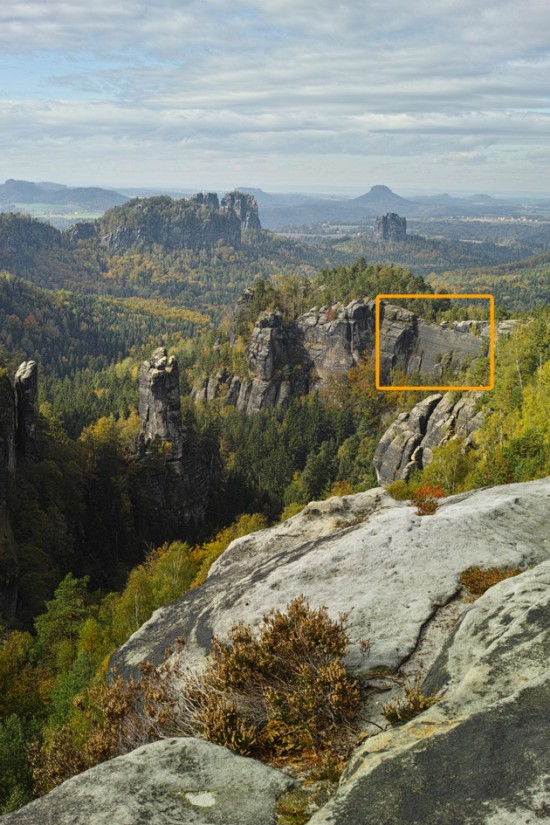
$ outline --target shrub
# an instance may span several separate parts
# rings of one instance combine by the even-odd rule
[[[111,685],[100,684],[74,702],[81,714],[71,718],[71,723],[54,732],[44,745],[34,744],[31,760],[33,766],[36,792],[43,793],[78,772],[149,742],[172,736],[198,736],[226,747],[242,755],[251,755],[269,762],[289,758],[306,761],[314,772],[333,775],[340,770],[355,735],[353,724],[359,709],[360,694],[358,684],[347,674],[343,661],[349,643],[345,615],[333,621],[324,608],[312,610],[302,596],[289,604],[285,613],[273,611],[265,616],[258,637],[244,624],[234,625],[226,644],[216,639],[205,672],[188,673],[175,655],[156,668],[149,664],[142,665],[142,676],[136,685],[115,677]]]
[[[392,703],[386,703],[383,707],[382,712],[387,721],[394,726],[404,724],[412,719],[437,702],[438,698],[433,694],[426,696],[421,692],[419,677],[416,677],[415,681],[406,685],[404,689],[404,700],[397,700]]]
[[[491,587],[503,580],[518,575],[523,571],[519,568],[499,568],[495,567],[487,569],[483,569],[477,566],[472,566],[463,572],[460,577],[461,584],[469,590],[471,594],[477,597],[482,595]]]
[[[416,514],[420,516],[427,515],[434,515],[438,508],[437,499],[444,497],[445,493],[439,485],[432,486],[428,481],[415,490],[411,499],[411,504],[416,506]]]

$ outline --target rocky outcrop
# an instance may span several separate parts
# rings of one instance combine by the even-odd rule
[[[36,456],[37,446],[38,400],[38,370],[37,363],[31,360],[21,364],[15,375],[15,382],[17,417],[17,435],[18,447],[23,454]]]
[[[377,217],[374,226],[374,234],[375,240],[382,241],[386,241],[401,242],[406,240],[406,234],[407,230],[406,223],[406,219],[395,213],[387,213],[386,215]]]
[[[10,622],[15,616],[17,607],[19,569],[17,549],[8,516],[8,491],[10,480],[16,469],[17,457],[27,456],[36,457],[37,445],[37,371],[35,361],[22,363],[16,374],[14,387],[5,371],[0,370],[0,616]]]
[[[303,594],[312,606],[326,606],[331,614],[348,613],[351,639],[349,665],[356,674],[383,666],[395,669],[412,656],[427,625],[441,607],[461,597],[460,572],[471,566],[524,566],[550,558],[548,535],[548,505],[550,501],[550,479],[465,493],[443,500],[434,517],[417,516],[414,508],[395,501],[382,488],[309,505],[303,512],[282,524],[234,541],[214,565],[205,584],[183,596],[176,604],[160,609],[115,655],[112,662],[126,677],[136,672],[144,660],[162,662],[165,650],[180,636],[186,637],[185,663],[200,666],[211,646],[213,635],[226,640],[233,622],[242,621],[258,626],[263,615],[271,608],[283,609],[294,598]],[[372,642],[369,654],[365,656],[359,641],[367,637]]]
[[[255,324],[247,352],[248,375],[231,375],[226,369],[204,378],[201,386],[194,389],[193,396],[204,402],[218,397],[248,413],[275,406],[287,406],[292,398],[326,386],[329,379],[346,374],[362,357],[373,353],[375,345],[375,302],[364,298],[346,305],[338,304],[312,309],[291,322],[285,322],[279,312],[265,313]],[[444,370],[454,373],[475,358],[486,355],[488,347],[488,326],[481,322],[457,322],[451,326],[428,324],[411,311],[395,306],[381,304],[381,383],[390,383],[392,369],[399,369],[412,381],[418,375],[423,379],[440,381]]]
[[[3,825],[133,825],[262,825],[276,825],[275,807],[277,798],[296,784],[289,776],[254,760],[238,756],[217,745],[189,738],[174,738],[149,744],[128,754],[99,765],[67,781],[44,797],[15,812],[0,818]]]
[[[236,215],[240,223],[241,231],[255,231],[261,229],[261,224],[259,219],[258,208],[255,198],[251,194],[234,191],[225,195],[221,202],[221,208]]]
[[[179,461],[183,454],[183,438],[178,365],[174,356],[168,357],[167,350],[161,346],[153,354],[150,361],[145,361],[140,368],[139,379],[139,411],[145,448],[149,446],[156,438],[162,443],[170,445],[170,461]]]
[[[436,383],[440,383],[444,370],[454,374],[474,359],[488,355],[489,324],[485,322],[455,322],[451,325],[445,322],[441,324],[429,324],[409,310],[381,302],[380,309],[380,371],[382,384],[390,383],[392,370],[399,370],[411,380],[416,374],[422,378],[431,378]]]
[[[473,433],[478,429],[483,420],[483,412],[477,410],[476,404],[479,393],[467,393],[457,399],[454,391],[443,394],[433,394],[419,402],[410,412],[401,413],[393,424],[386,430],[377,447],[373,460],[379,483],[386,486],[396,480],[408,480],[414,468],[421,470],[430,464],[434,449],[454,437],[463,437],[466,447],[470,446]]]
[[[147,498],[136,508],[140,515],[140,529],[143,535],[156,542],[189,536],[204,519],[213,488],[219,475],[219,456],[212,444],[200,444],[183,431],[177,360],[162,347],[154,351],[150,361],[145,361],[140,369],[139,386],[139,412],[141,423],[141,432],[138,444],[137,472],[143,476],[144,487],[148,492]]]
[[[174,200],[167,196],[159,196],[143,199],[137,198],[121,206],[108,211],[95,222],[93,236],[112,253],[120,254],[130,249],[146,249],[159,244],[167,250],[175,251],[186,248],[195,249],[213,245],[221,241],[232,246],[239,246],[243,232],[261,229],[256,201],[251,195],[237,192],[227,193],[220,203],[216,193],[200,193],[188,199]],[[90,239],[90,229],[72,230],[71,240]]]
[[[311,825],[431,825],[509,825],[550,822],[549,758],[547,728],[550,698],[550,561],[493,587],[466,611],[422,685],[424,693],[436,692],[441,698],[439,702],[403,727],[370,737],[352,758],[335,797],[310,820]]]

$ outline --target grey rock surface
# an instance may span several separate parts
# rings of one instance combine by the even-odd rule
[[[258,627],[262,616],[272,608],[283,609],[293,599],[303,594],[312,606],[326,606],[332,616],[348,612],[351,642],[347,663],[359,674],[380,666],[396,668],[415,652],[424,627],[442,606],[452,601],[461,592],[460,573],[471,565],[523,566],[550,558],[549,506],[550,502],[550,479],[469,492],[443,500],[435,516],[417,517],[414,508],[394,501],[382,488],[311,504],[301,513],[282,524],[234,541],[213,567],[205,584],[171,605],[160,609],[114,656],[111,663],[126,677],[136,673],[141,661],[162,662],[166,648],[180,636],[187,638],[182,661],[190,666],[201,666],[215,636],[226,640],[233,623],[241,620]],[[364,656],[359,642],[366,637],[372,642],[369,654]]]
[[[435,448],[444,444],[453,437],[463,437],[465,447],[470,446],[473,433],[478,429],[483,420],[483,412],[476,409],[476,403],[479,393],[471,392],[463,395],[457,399],[454,391],[443,394],[433,394],[422,400],[409,412],[401,413],[385,432],[378,444],[373,460],[380,485],[387,485],[396,480],[408,480],[413,470],[426,468],[431,462]]]
[[[160,542],[170,538],[184,538],[204,517],[212,489],[219,474],[219,456],[211,445],[201,446],[187,437],[183,430],[181,408],[178,365],[176,360],[163,346],[155,350],[150,361],[145,361],[139,371],[139,413],[141,424],[141,432],[138,447],[138,472],[143,476],[148,495],[138,514],[142,534],[151,540]]]
[[[407,225],[406,224],[406,218],[401,217],[397,214],[392,212],[383,216],[379,216],[375,219],[374,228],[374,236],[376,240],[381,241],[401,242],[406,240]]]
[[[296,783],[287,775],[253,760],[238,756],[219,746],[192,738],[178,738],[152,743],[127,754],[97,766],[67,781],[44,797],[13,813],[0,817],[2,825],[273,825],[276,821],[275,807],[277,798]]]
[[[139,379],[139,414],[146,447],[157,437],[163,443],[172,444],[171,459],[177,461],[183,456],[183,431],[182,424],[178,365],[174,356],[168,357],[167,351],[163,346],[154,351],[150,361],[145,361],[140,368]]]
[[[20,451],[25,455],[36,455],[37,444],[38,402],[38,370],[37,363],[32,360],[21,363],[15,375],[16,408],[17,412],[17,441]]]
[[[438,387],[443,367],[455,372],[476,359],[488,355],[488,340],[486,335],[482,335],[478,322],[458,322],[451,325],[432,324],[427,323],[410,310],[382,302],[380,308],[380,371],[382,384],[390,384],[392,369],[401,370],[410,380],[416,372],[423,378],[431,378]]]
[[[375,346],[375,302],[366,298],[349,303],[313,308],[291,322],[284,322],[280,313],[272,312],[262,315],[255,324],[247,352],[248,378],[237,377],[239,390],[228,391],[235,376],[228,375],[208,377],[193,392],[195,398],[206,401],[214,397],[225,397],[227,403],[234,404],[241,410],[248,413],[275,406],[286,406],[293,397],[328,387],[331,379],[345,374],[365,356],[373,354]],[[487,353],[487,339],[478,331],[479,323],[461,322],[447,328],[425,323],[414,312],[387,304],[381,307],[380,363],[382,382],[389,382],[392,369],[399,368],[410,378],[416,373],[435,380],[442,371],[441,361],[452,370],[457,370],[470,360]],[[246,302],[247,295],[243,294],[241,302]]]
[[[466,611],[422,685],[424,693],[437,691],[442,699],[406,725],[369,738],[352,757],[335,797],[309,821],[314,825],[495,825],[550,823],[550,750],[548,746],[548,714],[550,710],[550,561],[493,587]]]

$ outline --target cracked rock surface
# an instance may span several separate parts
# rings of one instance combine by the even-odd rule
[[[550,749],[548,745],[548,715],[550,708],[550,562],[545,562],[516,577],[503,581],[489,590],[465,612],[430,671],[423,685],[424,693],[439,692],[441,700],[406,725],[369,738],[351,759],[335,797],[310,820],[311,825],[474,825],[539,825],[550,822]]]
[[[293,599],[303,594],[312,607],[325,606],[333,617],[347,612],[351,639],[348,664],[354,673],[365,673],[378,666],[396,668],[414,653],[424,628],[440,607],[454,599],[461,589],[460,574],[471,565],[520,567],[550,559],[549,507],[550,503],[550,479],[468,492],[443,500],[435,516],[417,516],[413,507],[394,501],[382,488],[308,505],[303,512],[282,524],[234,541],[213,567],[205,584],[160,610],[115,654],[111,662],[125,677],[136,673],[141,661],[161,662],[165,651],[180,635],[185,637],[184,663],[199,667],[211,647],[213,635],[225,640],[234,622],[241,621],[258,627],[262,616],[272,608],[283,609]],[[359,642],[366,637],[371,640],[370,652],[364,656]]]

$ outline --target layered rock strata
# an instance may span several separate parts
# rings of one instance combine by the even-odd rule
[[[247,352],[248,375],[233,375],[224,369],[204,378],[202,385],[194,390],[194,397],[205,402],[220,397],[247,414],[275,406],[287,406],[292,398],[326,386],[329,379],[346,374],[362,357],[373,354],[375,346],[375,305],[373,300],[355,300],[346,306],[339,304],[312,309],[292,322],[285,322],[279,312],[267,313],[259,318],[254,327]],[[445,369],[453,373],[473,360],[487,354],[489,329],[483,322],[457,322],[451,325],[427,324],[414,313],[396,306],[381,305],[380,359],[382,383],[390,383],[392,370],[397,369],[413,380],[417,376],[439,382]]]
[[[386,431],[378,444],[373,460],[378,480],[381,485],[387,485],[396,480],[408,480],[414,468],[421,470],[430,464],[434,449],[454,437],[463,437],[465,448],[471,445],[472,435],[479,427],[483,420],[483,412],[477,410],[476,403],[480,393],[467,393],[457,400],[454,391],[443,394],[433,394],[419,402],[410,412],[401,413]]]

